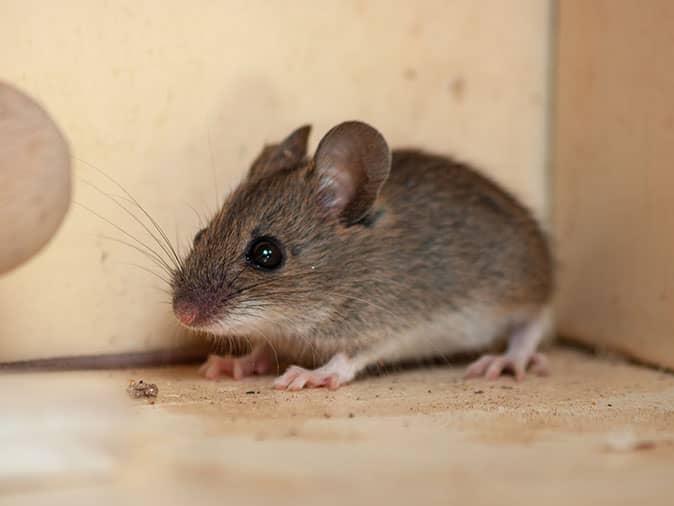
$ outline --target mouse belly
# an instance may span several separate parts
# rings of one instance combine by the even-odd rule
[[[386,350],[378,360],[391,363],[440,357],[445,357],[459,353],[481,350],[489,346],[507,330],[509,319],[501,315],[490,314],[489,310],[477,307],[458,311],[440,313],[427,320],[419,321],[416,326],[390,336],[386,345]]]
[[[293,390],[308,387],[325,386],[335,388],[350,381],[359,373],[371,365],[382,362],[393,363],[449,356],[460,352],[475,351],[488,347],[508,329],[512,319],[484,308],[475,307],[460,311],[440,312],[428,319],[423,319],[401,331],[383,328],[375,334],[341,339],[316,339],[309,343],[302,339],[289,337],[276,339],[257,344],[249,354],[236,357],[211,355],[201,369],[201,374],[210,379],[217,379],[224,376],[240,379],[250,375],[279,373],[279,350],[294,363],[275,382],[276,388]],[[306,368],[295,365],[313,363],[316,369]]]

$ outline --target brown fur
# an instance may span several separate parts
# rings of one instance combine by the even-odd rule
[[[299,130],[279,145],[267,147],[244,180],[205,229],[173,279],[174,303],[185,300],[200,307],[200,318],[193,325],[220,334],[269,340],[293,359],[310,358],[319,363],[337,350],[353,353],[368,346],[373,335],[381,339],[417,328],[436,317],[472,307],[505,317],[536,310],[548,304],[553,290],[552,262],[547,240],[529,211],[501,187],[469,167],[444,157],[413,150],[393,151],[389,177],[381,187],[351,195],[352,200],[370,198],[365,215],[355,223],[345,222],[346,210],[339,216],[325,208],[323,169],[305,156],[307,131]],[[281,269],[269,273],[250,267],[244,255],[252,238],[272,235],[282,244],[286,259]],[[366,150],[381,140],[373,138],[353,145],[355,150]],[[375,162],[391,155],[379,145],[380,153],[367,153]],[[361,202],[350,202],[350,210],[364,208]],[[296,149],[299,137],[304,149]],[[340,140],[351,146],[349,137]],[[274,159],[283,161],[274,168]],[[291,141],[292,149],[283,146]]]

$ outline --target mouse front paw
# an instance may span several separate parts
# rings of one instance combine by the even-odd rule
[[[269,374],[272,370],[272,366],[274,362],[275,358],[271,349],[267,345],[263,345],[254,348],[252,352],[243,356],[231,356],[233,355],[222,356],[211,354],[203,365],[199,368],[199,373],[208,379],[212,380],[216,380],[224,376],[239,380],[247,376]]]
[[[356,369],[351,360],[344,353],[339,353],[332,357],[332,359],[323,366],[313,370],[306,369],[298,366],[292,366],[287,369],[284,374],[277,378],[274,382],[274,388],[281,390],[297,391],[306,388],[325,387],[331,389],[335,389],[351,381],[355,377]]]

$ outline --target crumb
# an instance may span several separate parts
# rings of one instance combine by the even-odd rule
[[[349,413],[348,417],[350,418],[354,418],[355,414],[354,416],[354,413]]]
[[[427,390],[427,393],[431,394],[433,392],[430,390],[431,389]]]
[[[614,406],[610,403],[608,403],[607,405],[608,407],[612,407]]]
[[[474,394],[482,394],[485,392],[482,390],[478,390],[474,391]]]
[[[248,390],[250,391],[246,391],[245,394],[252,395],[250,394],[254,394],[257,393],[253,390]]]
[[[136,380],[130,380],[127,388],[127,392],[131,398],[156,398],[158,394],[158,388],[156,384],[146,383],[142,380],[134,381]]]

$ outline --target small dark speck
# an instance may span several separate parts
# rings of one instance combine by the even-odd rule
[[[423,32],[423,28],[424,28],[422,24],[418,22],[416,22],[410,27],[409,32],[409,34],[413,37],[418,38]]]
[[[331,418],[331,415],[330,414],[326,412],[327,413],[324,413],[323,417],[327,419]]]
[[[612,407],[614,406],[610,403],[609,402],[608,407]]]
[[[403,77],[407,80],[415,80],[417,76],[417,71],[413,68],[406,68],[403,72]]]
[[[250,391],[246,391],[245,394],[251,395],[249,394],[254,394],[257,392],[253,390],[248,390]]]
[[[433,392],[430,390],[430,389],[426,392],[430,394]]]
[[[452,80],[449,84],[449,90],[455,100],[459,101],[463,100],[465,92],[466,84],[463,78],[459,77]]]
[[[355,414],[354,416],[354,413],[349,413],[349,418],[354,418]]]
[[[482,390],[478,390],[474,391],[474,394],[482,394],[485,392]]]

